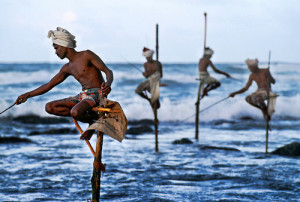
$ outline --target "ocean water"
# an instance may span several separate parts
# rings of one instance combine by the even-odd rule
[[[104,135],[103,154],[102,161],[107,164],[106,171],[101,179],[101,200],[106,201],[280,201],[298,201],[300,197],[300,165],[299,158],[265,154],[265,124],[260,111],[246,103],[244,97],[257,89],[255,83],[247,92],[225,100],[200,114],[200,127],[199,142],[194,139],[195,104],[198,86],[198,73],[197,64],[164,64],[164,76],[162,82],[169,86],[160,88],[161,98],[161,107],[158,112],[159,123],[159,152],[155,153],[154,136],[153,131],[138,135],[130,134],[120,143]],[[76,95],[82,89],[76,80],[70,77],[63,83],[57,86],[47,93],[38,97],[32,98],[22,105],[15,106],[0,116],[0,201],[85,201],[91,198],[91,183],[93,156],[85,143],[79,139],[79,133],[74,131],[75,127],[70,118],[68,122],[52,123],[47,122],[27,123],[17,121],[20,116],[38,115],[42,118],[54,117],[47,114],[44,109],[45,104],[50,101]],[[276,111],[270,124],[272,129],[269,135],[269,152],[281,146],[300,140],[298,132],[300,128],[300,81],[300,64],[282,63],[271,63],[271,72],[277,83],[271,88],[280,95],[277,100]],[[0,111],[12,105],[18,96],[47,82],[58,71],[62,64],[40,63],[42,64],[0,64]],[[128,128],[137,127],[132,122],[144,119],[154,120],[150,105],[134,93],[135,88],[144,78],[131,64],[124,64],[106,64],[114,73],[114,80],[109,99],[120,102],[129,122]],[[238,90],[244,86],[249,76],[249,71],[244,63],[224,63],[216,64],[217,68],[227,72],[241,81],[226,78],[209,70],[211,75],[223,82],[221,87],[211,92],[201,102],[200,110],[228,96],[230,92]],[[193,144],[173,144],[172,142],[184,138],[190,139]],[[71,131],[66,134],[43,132],[57,129],[67,129]],[[90,139],[93,146],[96,141],[96,134]],[[38,135],[30,135],[34,132],[45,133]],[[142,69],[142,64],[134,64],[138,68]],[[82,128],[88,127],[86,124],[81,124]],[[259,66],[265,69],[266,63]]]

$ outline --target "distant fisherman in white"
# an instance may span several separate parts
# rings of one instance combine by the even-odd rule
[[[244,62],[246,62],[250,71],[252,72],[245,87],[235,92],[233,92],[228,96],[233,98],[236,94],[240,94],[248,90],[254,80],[259,88],[254,92],[246,97],[246,101],[251,105],[260,109],[261,110],[266,121],[270,121],[272,114],[276,111],[274,110],[275,108],[276,98],[278,95],[271,90],[271,83],[275,85],[275,80],[272,76],[269,70],[270,69],[260,69],[258,66],[258,60],[256,59],[252,60],[248,59]],[[267,107],[266,103],[263,101],[268,100],[269,97],[269,106]]]
[[[204,87],[201,98],[205,97],[203,96],[208,96],[208,92],[219,87],[221,84],[218,80],[210,76],[210,75],[207,70],[208,66],[211,66],[213,70],[217,73],[222,74],[229,78],[230,78],[230,75],[229,74],[218,69],[217,69],[211,61],[210,59],[212,56],[214,52],[213,50],[208,47],[206,47],[204,51],[203,57],[200,60],[198,64],[198,66],[200,74],[200,84],[202,89]]]
[[[160,107],[159,98],[159,92],[160,78],[161,80],[163,74],[162,71],[162,64],[158,61],[152,59],[154,52],[154,51],[144,47],[143,52],[143,56],[145,56],[147,61],[144,64],[145,73],[144,71],[143,75],[148,79],[139,84],[135,91],[136,93],[150,102],[151,106],[155,108],[159,108]],[[146,91],[150,92],[151,96],[151,98],[148,97]]]

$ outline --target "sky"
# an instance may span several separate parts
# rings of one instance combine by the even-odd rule
[[[98,54],[105,63],[124,62],[128,61],[141,63],[146,60],[142,55],[143,46],[154,49],[156,44],[155,31],[157,23],[159,26],[159,61],[167,63],[197,63],[203,54],[204,40],[204,12],[207,12],[207,46],[211,47],[215,52],[212,58],[212,62],[227,63],[235,62],[242,63],[248,58],[257,58],[261,61],[267,61],[270,50],[272,54],[271,61],[299,63],[300,59],[299,49],[300,45],[300,0],[154,0],[148,1],[134,0],[1,0],[0,17],[1,33],[0,62],[10,63],[33,62],[67,62],[67,60],[61,61],[54,53],[51,39],[47,38],[47,32],[61,26],[76,36],[77,44],[77,52],[88,49]]]

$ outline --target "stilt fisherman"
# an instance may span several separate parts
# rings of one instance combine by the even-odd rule
[[[245,61],[251,73],[245,87],[237,91],[233,92],[229,95],[229,97],[233,97],[238,94],[240,94],[248,90],[254,80],[256,83],[258,88],[255,92],[251,94],[246,97],[246,101],[251,105],[261,110],[266,121],[270,121],[272,116],[275,111],[275,107],[276,99],[278,95],[271,90],[271,84],[275,84],[275,80],[272,76],[269,70],[270,69],[262,69],[258,67],[258,60],[256,59],[252,60],[248,59]],[[269,106],[264,102],[269,99]]]
[[[135,92],[143,98],[149,101],[152,107],[157,109],[160,107],[159,96],[159,91],[160,79],[162,78],[163,74],[162,69],[162,65],[159,61],[153,60],[153,57],[154,51],[149,49],[149,48],[144,47],[143,52],[143,56],[145,56],[147,61],[147,62],[144,63],[144,67],[145,71],[144,70],[143,75],[148,79],[144,81],[138,85],[135,91]],[[147,91],[151,93],[151,97],[150,99],[147,95]]]
[[[203,57],[200,60],[198,64],[198,66],[200,74],[200,83],[203,89],[201,99],[205,96],[208,96],[208,92],[219,87],[220,87],[221,83],[216,79],[210,76],[210,75],[207,70],[209,66],[211,66],[213,70],[217,73],[225,75],[228,78],[232,77],[227,73],[220,70],[216,68],[210,59],[212,56],[214,52],[213,50],[208,47],[206,47],[204,51]]]

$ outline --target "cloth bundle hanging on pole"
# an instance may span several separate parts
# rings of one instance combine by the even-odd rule
[[[121,143],[124,138],[126,133],[127,127],[127,119],[119,103],[114,101],[109,100],[105,98],[103,98],[103,107],[111,109],[111,112],[107,113],[102,116],[96,121],[87,128],[85,132],[89,130],[97,130],[102,132],[103,133],[108,135],[114,139],[120,141]]]

